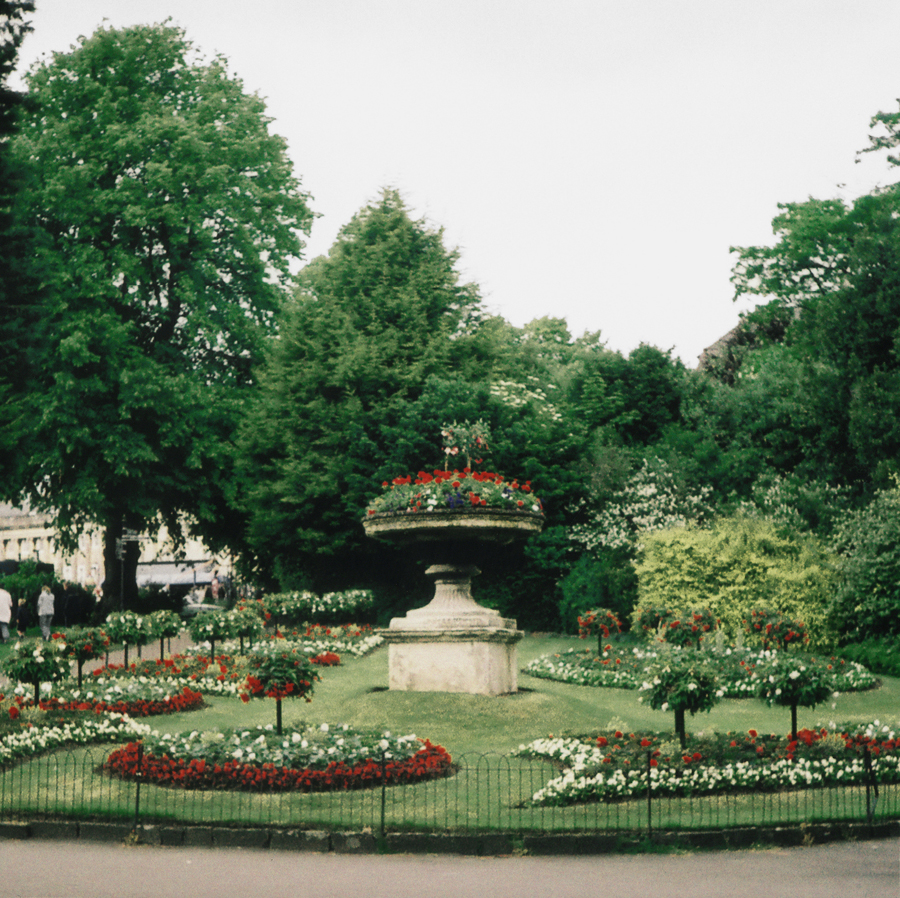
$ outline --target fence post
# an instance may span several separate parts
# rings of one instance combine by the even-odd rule
[[[864,768],[866,776],[866,817],[868,826],[872,826],[874,819],[874,814],[878,801],[879,795],[877,782],[875,781],[870,752],[868,744],[863,744],[864,756]],[[872,790],[876,799],[872,803],[871,796]]]
[[[134,826],[135,833],[140,825],[140,796],[142,773],[143,751],[143,741],[139,740],[137,744],[137,764],[135,773],[136,779],[135,811]]]
[[[382,749],[381,758],[381,798],[380,821],[380,836],[383,841],[385,837],[386,794],[386,753]]]
[[[651,779],[652,761],[652,754],[650,750],[647,751],[647,784],[648,788],[647,801],[647,808],[648,818],[647,822],[648,832],[648,839],[652,839],[652,784]]]

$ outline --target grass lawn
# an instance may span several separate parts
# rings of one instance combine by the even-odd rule
[[[455,755],[468,752],[508,752],[534,739],[553,734],[597,732],[606,729],[612,720],[622,729],[672,732],[674,717],[639,704],[636,691],[570,685],[520,674],[518,695],[492,697],[457,694],[388,691],[388,650],[383,646],[362,659],[350,658],[339,667],[324,669],[311,703],[287,700],[284,704],[284,725],[302,720],[312,723],[347,723],[355,727],[388,729],[395,733],[411,733],[442,745]],[[884,678],[882,687],[868,692],[841,694],[833,710],[830,702],[815,709],[798,709],[799,726],[823,726],[830,722],[871,722],[874,718],[893,725],[900,723],[900,678]],[[207,710],[151,718],[147,722],[164,733],[274,723],[274,701],[259,701],[243,704],[239,699],[210,697]],[[755,730],[785,734],[790,728],[790,709],[770,708],[758,699],[724,700],[710,713],[687,719],[688,732],[713,727],[719,732]],[[575,637],[527,637],[519,645],[519,667],[540,655],[585,645]]]
[[[551,734],[585,734],[609,729],[673,731],[673,716],[642,706],[635,691],[570,685],[520,674],[518,695],[496,697],[388,691],[388,650],[383,646],[362,659],[348,657],[340,667],[324,668],[312,702],[284,701],[284,723],[346,723],[357,728],[389,729],[395,734],[414,733],[446,747],[457,760],[468,754],[468,762],[455,777],[386,789],[385,821],[391,828],[589,830],[642,828],[647,815],[644,799],[528,809],[522,802],[559,772],[548,761],[521,759],[478,759],[474,753],[509,753],[520,745]],[[381,791],[265,794],[172,789],[146,784],[140,793],[142,813],[155,820],[359,828],[379,826]],[[132,819],[135,812],[135,784],[96,774],[110,747],[93,745],[44,754],[0,772],[0,806],[10,813]],[[790,791],[752,796],[724,794],[701,798],[667,799],[654,804],[656,827],[711,827],[826,819],[864,819],[865,790],[846,790],[815,790],[809,795]],[[208,696],[205,710],[148,718],[144,721],[162,733],[274,724],[275,703]],[[900,721],[900,679],[886,678],[879,689],[840,696],[836,708],[800,709],[799,724],[810,727],[836,722],[880,720],[896,727]],[[746,699],[722,701],[710,714],[688,719],[688,730],[788,732],[790,711]],[[542,655],[585,645],[574,637],[527,637],[519,644],[520,667]],[[896,807],[897,787],[883,789],[883,808]]]

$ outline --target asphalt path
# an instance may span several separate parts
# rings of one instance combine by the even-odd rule
[[[591,898],[602,895],[617,898],[851,898],[889,898],[900,895],[900,839],[793,848],[646,856],[540,857],[479,858],[436,855],[350,855],[297,853],[247,849],[166,848],[50,841],[0,841],[0,896],[6,898],[308,898],[408,898],[476,898]]]

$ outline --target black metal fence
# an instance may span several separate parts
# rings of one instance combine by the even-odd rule
[[[187,790],[109,776],[101,769],[111,747],[91,746],[65,749],[13,764],[0,771],[0,822],[46,819],[98,820],[134,824],[186,824],[341,830],[371,829],[375,833],[414,831],[474,833],[492,832],[645,833],[834,822],[882,823],[900,819],[900,784],[879,783],[874,773],[865,784],[765,792],[740,792],[688,797],[657,796],[646,792],[625,800],[585,803],[563,807],[532,806],[530,797],[561,772],[549,763],[489,753],[456,757],[452,776],[405,785],[377,785],[370,789],[304,793]]]

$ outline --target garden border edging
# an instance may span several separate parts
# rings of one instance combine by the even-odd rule
[[[690,850],[721,850],[759,847],[793,847],[843,841],[865,841],[900,837],[900,820],[877,823],[812,823],[789,827],[750,827],[703,831],[664,831],[650,836],[637,832],[553,834],[501,833],[466,834],[414,832],[387,833],[382,839],[372,832],[339,832],[203,826],[144,825],[134,828],[126,824],[85,821],[36,821],[0,824],[0,840],[78,840],[136,844],[167,847],[234,848],[345,854],[455,854],[467,856],[539,855],[547,856],[596,855],[627,852],[642,853],[657,847]]]

